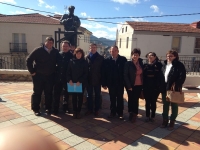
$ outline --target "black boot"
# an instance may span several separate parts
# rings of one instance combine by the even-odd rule
[[[163,119],[163,122],[161,126],[159,127],[163,128],[166,128],[168,125],[169,120],[167,119]]]
[[[170,131],[174,129],[175,119],[174,121],[170,120],[170,124],[169,125],[168,130],[170,130]]]

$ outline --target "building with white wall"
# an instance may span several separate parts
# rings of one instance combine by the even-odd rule
[[[1,44],[0,51],[0,55],[9,55],[13,54],[26,55],[31,52],[34,48],[40,46],[44,41],[47,36],[52,36],[54,39],[55,35],[55,31],[58,31],[59,27],[63,32],[64,30],[64,26],[60,24],[59,17],[61,17],[61,15],[51,16],[46,16],[36,13],[34,14],[10,15],[0,15],[0,46]],[[79,27],[78,31],[83,33],[79,35],[78,34],[77,41],[78,47],[80,47],[85,51],[89,49],[90,41],[90,35],[93,33],[86,29],[87,28]],[[61,38],[65,37],[63,36],[65,35],[61,34]]]
[[[117,33],[116,41],[117,45],[119,48],[119,53],[124,56],[128,59],[130,59],[131,55],[130,56],[131,52],[134,48],[140,48],[141,50],[141,57],[143,57],[149,52],[154,52],[159,56],[157,57],[165,58],[165,55],[168,50],[173,49],[177,50],[178,51],[180,56],[200,56],[200,21],[189,24],[169,23],[144,22],[140,22],[128,21],[124,23],[124,24],[121,28]]]

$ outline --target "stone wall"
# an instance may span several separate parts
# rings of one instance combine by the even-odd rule
[[[29,70],[20,70],[4,69],[0,69],[0,80],[3,81],[32,81],[32,78],[29,72],[27,71]]]

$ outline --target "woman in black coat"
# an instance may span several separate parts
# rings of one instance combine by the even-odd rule
[[[143,77],[142,72],[143,74],[143,65],[142,60],[143,59],[139,58],[141,53],[140,49],[135,48],[131,53],[132,60],[125,63],[124,70],[124,78],[125,86],[127,91],[128,97],[128,105],[129,119],[131,122],[135,122],[138,114],[139,101],[139,97],[141,93],[142,87]]]
[[[144,63],[143,72],[143,91],[146,104],[145,103],[146,113],[146,117],[145,121],[147,122],[152,121],[150,122],[154,122],[156,109],[156,104],[158,96],[160,92],[160,89],[162,85],[161,82],[164,78],[164,76],[162,72],[162,65],[159,61],[155,53],[153,52],[148,52],[146,56],[148,62],[145,65]],[[151,111],[151,116],[150,113],[150,109]]]
[[[165,78],[165,91],[162,92],[163,110],[162,117],[163,115],[163,122],[161,126],[161,128],[164,128],[168,126],[169,118],[168,116],[169,112],[169,108],[171,104],[171,109],[172,113],[170,117],[170,123],[168,128],[169,130],[173,130],[175,121],[178,114],[178,104],[176,103],[170,103],[167,99],[166,91],[171,90],[172,86],[174,86],[175,90],[180,92],[182,90],[182,86],[186,78],[186,71],[185,67],[179,60],[178,54],[177,51],[173,50],[171,50],[166,53],[167,60],[164,61],[163,70],[163,71]]]
[[[82,85],[82,92],[80,93],[72,93],[73,113],[73,117],[78,119],[81,118],[80,112],[82,107],[83,99],[83,95],[84,89],[87,85],[88,68],[88,64],[86,60],[84,58],[84,51],[80,48],[76,48],[74,52],[74,58],[70,60],[70,62],[67,71],[67,82],[71,85],[76,84],[78,87],[81,83]]]

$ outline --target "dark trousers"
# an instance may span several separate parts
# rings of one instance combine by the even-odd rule
[[[73,93],[72,96],[73,109],[74,113],[80,113],[82,107],[83,101],[83,93]]]
[[[137,115],[138,113],[139,101],[139,97],[141,93],[142,87],[143,86],[138,85],[140,86],[136,86],[132,87],[132,91],[128,90],[127,89],[128,99],[128,111],[129,113],[133,113]]]
[[[145,106],[146,110],[146,117],[150,117],[150,110],[151,112],[151,118],[154,118],[155,116],[156,108],[156,104],[159,93],[159,91],[152,89],[144,89],[144,97],[146,102]]]
[[[167,119],[168,120],[169,119],[168,114],[169,116],[169,108],[171,104],[171,111],[172,113],[170,117],[170,120],[175,121],[177,116],[178,116],[178,104],[176,103],[172,103],[166,100],[166,92],[164,92],[163,94],[162,92],[162,96],[163,108],[163,114],[162,112],[163,119]]]
[[[54,101],[53,105],[54,111],[58,111],[59,110],[60,100],[61,93],[63,92],[63,104],[67,104],[66,105],[68,104],[69,94],[67,91],[67,83],[64,83],[60,81],[60,82],[55,83],[54,88],[53,95],[54,93]]]
[[[44,91],[45,99],[45,106],[47,110],[51,110],[52,104],[52,95],[54,80],[54,74],[48,75],[44,75],[37,73],[35,74],[37,75],[32,76],[33,84],[33,93],[31,97],[31,107],[33,111],[39,111],[40,107],[41,97],[43,91]]]
[[[111,86],[113,87],[108,87],[109,91],[110,99],[110,103],[111,101],[110,107],[111,113],[115,115],[117,113],[119,115],[123,115],[124,103],[123,98],[124,90],[124,86]]]
[[[87,95],[88,109],[89,111],[93,111],[93,92],[94,90],[95,96],[95,108],[94,110],[97,111],[99,110],[100,106],[100,97],[101,89],[101,85],[96,85],[98,86],[88,86],[87,89]]]

